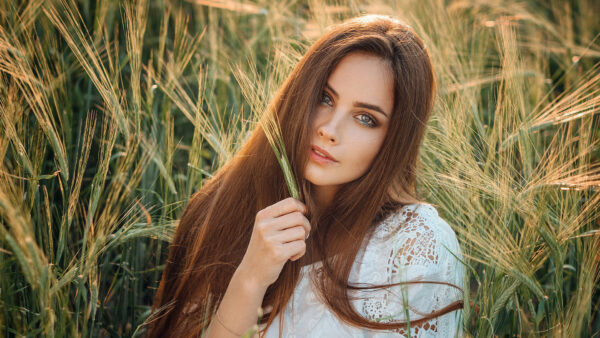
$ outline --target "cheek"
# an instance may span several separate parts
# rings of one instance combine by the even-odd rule
[[[325,122],[324,119],[325,119],[328,112],[327,113],[327,108],[320,106],[316,108],[311,116],[309,121],[310,131],[313,135],[316,132],[317,126]]]
[[[352,161],[353,165],[357,170],[361,170],[363,174],[371,164],[377,155],[384,140],[380,137],[370,137],[372,138],[367,138],[362,141],[353,142],[348,145],[352,155]]]

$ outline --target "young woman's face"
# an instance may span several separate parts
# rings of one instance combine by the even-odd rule
[[[311,132],[311,146],[309,159],[305,172],[305,178],[316,186],[336,190],[340,185],[354,180],[365,174],[380,149],[389,126],[393,107],[393,77],[390,66],[380,57],[364,53],[355,52],[344,57],[330,75],[314,115]],[[325,159],[317,153],[326,151],[332,159]],[[321,148],[315,151],[315,147]]]

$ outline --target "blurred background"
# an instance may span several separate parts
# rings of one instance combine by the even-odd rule
[[[308,47],[332,24],[363,13],[392,14],[413,27],[425,43],[433,61],[440,89],[422,150],[418,190],[453,227],[463,248],[468,273],[465,293],[464,328],[466,336],[600,336],[599,297],[600,259],[600,105],[600,2],[593,0],[516,0],[276,1],[50,0],[40,1],[2,0],[0,8],[0,336],[142,336],[176,224],[190,196],[234,154],[257,121],[257,116]]]

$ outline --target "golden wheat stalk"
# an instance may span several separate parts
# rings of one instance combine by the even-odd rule
[[[259,123],[264,132],[271,147],[282,169],[288,190],[292,197],[299,199],[299,192],[289,159],[288,159],[281,131],[279,127],[279,121],[276,113],[273,107],[269,107],[266,103],[269,102],[269,94],[276,90],[270,87],[273,83],[272,79],[261,80],[255,64],[252,60],[248,60],[248,70],[243,69],[240,64],[232,67],[233,72],[236,79],[239,84],[243,94],[250,105],[252,112],[263,112],[259,119]],[[277,69],[272,73],[277,73]]]

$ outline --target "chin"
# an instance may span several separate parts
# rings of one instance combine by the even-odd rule
[[[325,180],[321,179],[315,179],[312,177],[307,176],[305,179],[313,185],[318,186],[323,186],[330,185],[330,183]]]
[[[324,177],[324,175],[314,174],[313,174],[308,173],[305,175],[305,179],[312,184],[316,186],[325,186],[335,184],[326,178],[328,177]]]
[[[337,186],[342,185],[349,182],[346,180],[342,180],[341,181],[339,177],[332,177],[334,178],[327,177],[323,175],[317,175],[313,176],[309,175],[306,175],[305,178],[306,180],[315,186],[323,187],[330,186]]]

